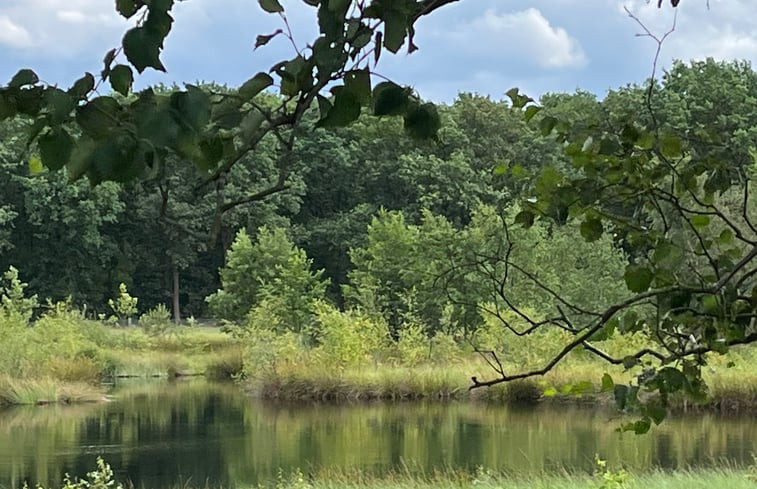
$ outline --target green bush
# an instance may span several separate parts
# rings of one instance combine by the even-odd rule
[[[167,333],[173,326],[171,319],[171,314],[167,307],[163,304],[158,304],[158,305],[142,314],[139,319],[139,326],[145,333],[151,336],[158,336]]]
[[[328,304],[321,302],[316,305],[316,314],[319,327],[319,344],[318,351],[322,360],[333,366],[343,367],[362,364],[375,360],[388,344],[388,329],[386,324],[362,314],[356,310],[350,310],[343,312]]]

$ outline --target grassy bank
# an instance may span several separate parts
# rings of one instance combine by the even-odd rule
[[[595,474],[548,473],[537,475],[517,475],[498,473],[480,468],[473,473],[465,471],[445,471],[419,475],[408,472],[377,476],[359,471],[330,471],[323,473],[307,473],[297,470],[287,475],[281,472],[276,479],[263,482],[249,489],[386,489],[585,489],[709,489],[713,487],[734,489],[753,488],[757,485],[757,471],[753,468],[724,468],[700,470],[656,471],[637,474],[629,473],[622,469],[610,470],[600,461]],[[66,480],[65,489],[87,489],[93,487],[114,487],[118,489],[129,486],[114,480],[114,474],[108,463],[98,457],[96,470],[88,473],[85,479]],[[191,489],[191,485],[184,483],[177,487]],[[241,482],[234,487],[246,488]]]
[[[558,475],[526,476],[512,476],[492,474],[484,472],[473,476],[465,475],[434,474],[426,477],[408,476],[403,475],[375,478],[358,474],[349,474],[339,477],[311,480],[299,473],[287,478],[281,478],[267,486],[279,489],[474,489],[662,489],[703,489],[720,488],[739,489],[754,488],[757,484],[757,474],[748,470],[714,469],[716,470],[696,471],[658,472],[636,475],[619,471],[599,473],[593,476],[564,474]]]
[[[229,379],[241,370],[242,352],[239,342],[217,328],[167,325],[159,330],[134,327],[121,327],[85,319],[78,312],[63,307],[53,309],[31,324],[22,318],[8,314],[0,314],[0,352],[0,405],[90,402],[105,399],[105,390],[101,384],[117,377],[169,377],[201,375],[219,379]]]

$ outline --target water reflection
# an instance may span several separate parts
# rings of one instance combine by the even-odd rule
[[[16,408],[0,412],[0,487],[20,487],[23,482],[49,484],[59,482],[65,473],[82,474],[91,469],[98,454],[111,463],[119,478],[150,489],[161,489],[189,482],[193,485],[227,486],[255,484],[275,477],[279,470],[357,469],[378,473],[399,469],[423,472],[453,468],[474,469],[478,466],[521,473],[560,470],[591,470],[594,454],[631,468],[709,466],[719,463],[751,464],[757,438],[757,419],[705,416],[670,419],[648,436],[615,433],[620,421],[603,412],[568,407],[511,408],[474,403],[277,406],[252,401],[234,386],[193,381],[188,383],[136,383],[117,388],[114,402],[98,405]]]

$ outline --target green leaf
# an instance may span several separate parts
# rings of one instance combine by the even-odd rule
[[[123,17],[127,19],[131,17],[138,11],[141,4],[134,0],[116,0],[116,9]]]
[[[605,373],[602,378],[602,382],[601,387],[602,391],[606,392],[610,391],[614,389],[614,382],[611,376],[607,373]]]
[[[170,106],[174,109],[174,113],[178,122],[184,127],[196,133],[201,131],[210,121],[210,100],[207,94],[201,89],[193,85],[187,85],[187,91],[175,92],[170,96]]]
[[[667,409],[658,403],[646,405],[644,411],[647,416],[656,424],[654,425],[658,425],[667,417]]]
[[[668,133],[661,136],[659,143],[660,143],[660,150],[663,155],[668,158],[674,158],[682,156],[682,143],[680,139],[675,134]]]
[[[601,236],[603,232],[603,226],[601,220],[593,218],[589,218],[582,222],[580,228],[580,232],[583,238],[588,242],[592,242],[598,240]]]
[[[623,410],[626,406],[628,402],[628,398],[630,390],[628,386],[621,384],[615,384],[613,388],[613,392],[614,396],[618,409]]]
[[[14,75],[8,85],[8,88],[18,88],[29,85],[33,85],[37,83],[39,79],[37,75],[33,70],[29,69],[21,69]]]
[[[556,118],[551,116],[546,116],[539,121],[539,128],[543,136],[546,136],[550,134],[558,122]]]
[[[719,236],[718,240],[721,245],[727,245],[732,243],[734,238],[734,234],[731,230],[727,229],[724,229]]]
[[[622,363],[625,369],[627,370],[632,368],[639,364],[639,359],[633,356],[626,356],[622,359]]]
[[[368,69],[360,69],[347,72],[344,77],[345,89],[356,96],[361,105],[370,102],[371,96],[371,86],[370,73]]]
[[[102,96],[94,99],[85,105],[78,108],[76,117],[76,121],[85,133],[95,139],[106,138],[110,133],[112,128],[117,125],[121,108],[117,101],[110,97]]]
[[[542,108],[538,106],[534,105],[531,105],[526,108],[524,113],[524,117],[527,122],[531,120],[536,114],[542,110]]]
[[[95,85],[95,81],[94,77],[91,73],[87,72],[84,76],[77,80],[73,85],[68,91],[68,93],[77,100],[83,99],[93,90]]]
[[[409,103],[410,90],[402,87],[390,81],[386,81],[378,84],[373,90],[374,112],[374,116],[390,116],[401,115],[405,113],[408,107]]]
[[[284,9],[278,0],[259,0],[259,4],[263,10],[269,13],[277,13],[284,12]]]
[[[317,127],[343,127],[354,121],[359,117],[361,110],[361,105],[359,100],[355,94],[345,89],[345,86],[338,86],[332,90],[335,94],[334,101],[325,118],[318,121]]]
[[[553,387],[548,387],[550,388],[546,388],[543,393],[545,395],[543,396],[551,397],[555,396],[557,394],[557,390]]]
[[[28,164],[29,172],[31,175],[41,173],[44,169],[41,159],[38,156],[34,155],[29,158]]]
[[[631,264],[626,267],[624,278],[628,289],[633,292],[638,293],[644,292],[649,289],[650,286],[654,277],[653,271],[646,267],[636,264]]]
[[[248,101],[252,99],[262,91],[273,84],[274,82],[273,78],[268,74],[263,72],[259,72],[240,86],[238,93],[243,100]]]
[[[283,29],[278,29],[270,34],[263,35],[263,34],[256,36],[256,40],[254,45],[254,49],[264,46],[270,42],[274,38],[279,35],[283,33]]]
[[[130,63],[141,73],[147,68],[151,67],[159,71],[166,71],[159,58],[162,41],[160,37],[153,34],[146,27],[136,27],[127,31],[124,36],[122,42],[123,49],[126,56]]]
[[[644,434],[648,432],[651,427],[651,422],[650,418],[645,416],[641,419],[633,423],[626,424],[622,429],[624,431],[632,431],[636,434]]]
[[[58,124],[67,120],[71,113],[76,108],[76,103],[73,97],[64,91],[57,88],[49,88],[45,94],[45,103],[49,116],[50,123]]]
[[[125,97],[131,90],[133,82],[133,73],[130,67],[122,64],[117,64],[112,70],[109,76],[109,79],[112,89]]]
[[[327,98],[319,94],[317,96],[317,101],[319,109],[320,117],[322,120],[326,117],[328,113],[331,109],[333,105]]]
[[[515,224],[520,224],[526,228],[530,228],[533,224],[535,219],[535,215],[531,211],[523,210],[516,215],[514,221]]]
[[[438,132],[441,127],[441,120],[436,107],[434,103],[425,103],[410,109],[404,118],[404,129],[412,138],[419,139],[431,139],[436,137]]]
[[[710,223],[710,217],[707,215],[695,215],[690,218],[691,225],[697,228],[702,228],[708,226]]]
[[[393,53],[397,53],[403,44],[407,35],[408,23],[407,17],[395,10],[386,11],[383,18],[384,22],[384,35],[383,44],[386,49]]]
[[[63,168],[68,162],[71,156],[74,145],[73,139],[63,127],[56,127],[39,137],[38,141],[38,145],[42,162],[48,168],[54,171]]]

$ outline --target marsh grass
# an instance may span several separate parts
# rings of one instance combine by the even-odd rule
[[[82,382],[62,382],[58,379],[49,378],[35,379],[17,379],[6,376],[0,376],[0,405],[30,405],[39,404],[96,402],[104,399],[103,390],[97,386]]]
[[[725,468],[703,470],[659,471],[637,474],[607,471],[593,474],[583,474],[562,472],[533,475],[505,474],[479,469],[474,472],[454,471],[437,471],[425,474],[412,473],[408,471],[378,476],[363,472],[346,470],[331,470],[324,472],[304,474],[297,470],[286,476],[280,474],[277,479],[261,484],[257,488],[286,489],[709,489],[716,488],[743,489],[757,487],[757,481],[754,470],[746,468]]]

